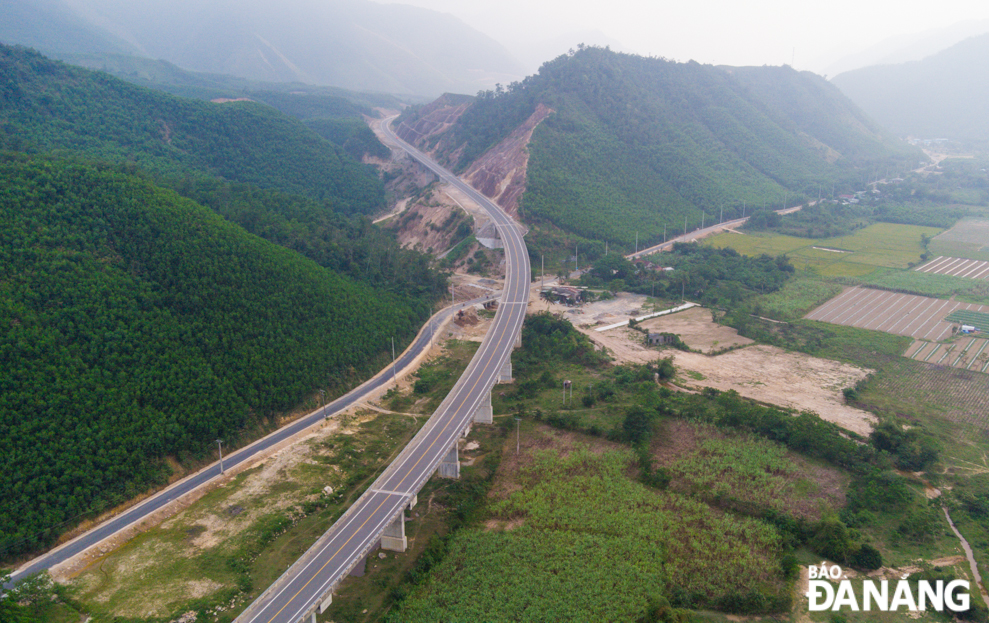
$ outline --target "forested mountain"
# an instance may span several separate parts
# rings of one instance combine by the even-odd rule
[[[347,116],[370,114],[373,107],[379,106],[399,108],[402,102],[398,97],[381,93],[358,92],[331,86],[318,86],[297,82],[266,82],[222,74],[198,72],[183,69],[165,60],[156,60],[131,55],[113,54],[51,53],[50,57],[78,66],[107,73],[134,84],[194,99],[240,98],[245,97],[271,105],[289,114],[303,118],[328,115]],[[264,98],[270,95],[272,99],[283,98],[303,114],[298,115],[293,111],[286,111],[276,102]],[[307,107],[300,107],[299,102],[305,102]]]
[[[0,451],[5,467],[0,489],[0,559],[39,549],[82,520],[163,480],[169,472],[163,457],[203,459],[219,434],[233,445],[249,440],[269,425],[271,416],[293,406],[317,388],[342,391],[381,367],[392,336],[401,343],[412,336],[445,288],[445,277],[430,269],[428,257],[404,249],[362,215],[383,205],[383,184],[374,171],[354,159],[373,147],[350,111],[313,129],[269,106],[251,102],[220,104],[188,100],[138,87],[109,76],[51,61],[27,49],[0,46],[0,150],[0,181]],[[328,102],[297,100],[299,116]]]
[[[236,0],[148,0],[138,3],[122,0],[74,0],[71,7],[90,24],[97,24],[136,47],[142,56],[169,61],[185,69],[234,75],[259,80],[330,85],[359,90],[434,96],[447,90],[471,93],[519,78],[524,72],[520,64],[498,43],[449,14],[401,4],[381,4],[367,0],[293,0],[277,3]],[[29,43],[14,38],[5,43]]]
[[[832,80],[851,100],[882,124],[901,136],[911,135],[923,138],[947,138],[963,141],[989,141],[989,118],[984,114],[986,101],[989,97],[989,33],[971,38],[922,60],[899,64],[868,67],[840,74]]]
[[[118,168],[7,154],[0,163],[0,302],[0,454],[5,458],[0,483],[0,551],[6,556],[47,544],[81,514],[134,494],[167,476],[164,456],[203,456],[218,435],[230,439],[302,399],[313,387],[345,385],[374,370],[390,337],[410,337],[429,308],[422,302],[372,289],[242,230],[199,205]]]
[[[875,167],[914,162],[920,154],[879,128],[822,78],[787,68],[726,68],[640,57],[587,47],[544,64],[539,73],[501,91],[481,93],[452,123],[447,118],[425,137],[417,135],[430,106],[408,111],[395,124],[406,136],[461,171],[530,117],[541,103],[553,111],[534,131],[529,148],[527,187],[519,210],[532,223],[545,223],[589,238],[632,246],[637,230],[640,242],[661,240],[665,226],[670,233],[700,226],[704,212],[708,223],[718,218],[723,205],[725,218],[740,216],[745,208],[795,204],[818,193],[819,184],[860,185]]]
[[[183,99],[141,88],[104,74],[68,66],[26,49],[0,46],[0,127],[8,147],[70,150],[106,160],[132,163],[159,175],[179,177],[198,171],[235,181],[307,196],[345,213],[368,213],[383,206],[383,188],[375,174],[334,145],[307,130],[302,123],[254,102],[213,103]]]

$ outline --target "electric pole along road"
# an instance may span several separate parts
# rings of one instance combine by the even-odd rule
[[[473,359],[450,393],[424,426],[376,481],[312,547],[236,619],[236,623],[295,623],[315,621],[315,614],[328,607],[334,589],[357,563],[381,540],[383,547],[401,550],[405,548],[404,523],[405,509],[416,503],[416,493],[442,464],[448,475],[458,475],[457,442],[474,421],[491,422],[490,391],[499,378],[510,376],[510,354],[519,337],[527,306],[531,273],[528,253],[519,229],[504,211],[486,197],[395,135],[390,126],[394,116],[381,125],[389,139],[438,176],[441,181],[455,186],[488,212],[503,240],[506,263],[505,287],[493,322]]]

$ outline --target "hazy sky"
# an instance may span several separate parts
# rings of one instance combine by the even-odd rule
[[[703,63],[738,65],[778,65],[793,62],[794,68],[823,72],[834,61],[896,35],[920,32],[951,25],[964,20],[989,19],[989,3],[985,0],[764,0],[502,0],[398,0],[394,3],[410,4],[454,14],[472,26],[502,42],[519,56],[526,56],[531,43],[575,32],[600,32],[602,41],[620,42],[624,51],[685,61],[693,59]]]

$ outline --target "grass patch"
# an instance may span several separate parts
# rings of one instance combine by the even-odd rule
[[[979,219],[966,219],[959,222],[949,230],[937,236],[929,243],[928,248],[933,255],[989,261],[989,236],[989,220]]]
[[[312,440],[294,451],[308,453],[308,457],[293,466],[281,465],[277,457],[237,475],[223,486],[210,491],[189,508],[155,528],[141,534],[78,576],[70,586],[74,601],[97,622],[123,618],[169,620],[191,610],[199,613],[200,620],[228,622],[298,558],[344,511],[418,429],[418,423],[409,417],[381,414],[359,424],[352,417],[341,425],[347,430]],[[334,488],[330,496],[321,491],[327,484]]]
[[[773,293],[756,297],[752,302],[754,314],[767,316],[779,320],[793,320],[801,317],[841,292],[842,288],[839,284],[825,282],[813,277],[799,277],[789,282],[781,289]]]
[[[929,297],[946,299],[955,296],[960,300],[972,303],[989,305],[989,282],[985,281],[908,270],[906,271],[894,271],[874,274],[862,279],[860,283]]]
[[[823,513],[844,505],[843,489],[848,479],[836,468],[812,464],[794,454],[778,443],[748,435],[725,436],[712,426],[673,420],[666,425],[675,430],[674,439],[692,438],[692,449],[684,448],[682,444],[674,444],[678,458],[667,464],[671,489],[703,500],[713,505],[758,516],[766,508],[803,517],[819,519]],[[667,446],[662,440],[653,445]],[[654,455],[662,453],[653,450]]]
[[[744,236],[728,233],[720,234],[706,239],[703,244],[719,247],[730,247],[745,255],[755,256],[766,254],[773,256],[786,255],[798,270],[804,270],[826,278],[846,277],[859,278],[873,273],[880,268],[907,268],[918,262],[925,251],[921,239],[922,235],[933,236],[942,231],[937,228],[881,223],[876,223],[845,236],[822,239],[811,239],[767,233],[755,233]]]
[[[421,366],[417,372],[411,391],[402,392],[392,389],[385,394],[383,402],[390,411],[431,415],[451,391],[479,347],[479,343],[470,341],[450,340],[445,343],[443,355]]]

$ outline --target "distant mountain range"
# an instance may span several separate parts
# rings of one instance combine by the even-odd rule
[[[872,66],[840,74],[832,80],[849,98],[880,123],[900,136],[983,141],[989,140],[989,118],[986,114],[986,103],[989,99],[989,33],[971,38],[922,60],[892,65]]]
[[[971,37],[989,32],[989,19],[982,20],[967,20],[944,27],[927,30],[922,32],[899,35],[891,37],[860,51],[848,55],[828,63],[824,70],[825,76],[834,76],[850,71],[876,65],[888,65],[920,60],[944,50]]]
[[[244,2],[239,0],[150,0],[138,3],[115,0],[10,0],[0,11],[0,42],[29,45],[45,52],[63,54],[129,54],[165,60],[188,70],[226,74],[256,80],[336,86],[355,90],[434,96],[446,91],[472,93],[521,78],[525,69],[499,44],[451,15],[405,5],[379,4],[365,0],[295,0],[285,3]]]

